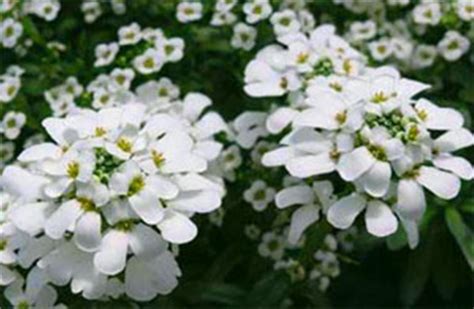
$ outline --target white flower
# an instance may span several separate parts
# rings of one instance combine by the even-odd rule
[[[237,16],[233,13],[230,11],[215,11],[212,16],[210,24],[213,26],[217,26],[230,25],[236,22],[237,20]]]
[[[111,80],[111,84],[110,86],[112,90],[117,90],[124,89],[128,90],[135,76],[135,72],[131,69],[123,69],[115,68],[110,74]]]
[[[214,6],[216,11],[222,12],[223,11],[229,11],[233,9],[237,3],[237,0],[217,0]]]
[[[375,60],[380,61],[386,60],[389,56],[390,57],[393,51],[392,49],[392,45],[390,40],[386,38],[382,38],[381,40],[375,41],[370,42],[368,45],[371,55]]]
[[[114,43],[104,44],[100,44],[95,48],[95,52],[96,60],[94,64],[95,67],[98,67],[107,65],[113,62],[119,49],[119,45],[117,43],[113,42]]]
[[[294,11],[290,10],[284,10],[282,11],[276,12],[272,15],[270,20],[273,26],[274,33],[278,36],[281,36],[297,32],[299,31],[301,26]]]
[[[435,46],[429,45],[424,45],[422,44],[417,46],[414,52],[412,60],[412,65],[416,68],[423,68],[430,67],[434,62],[436,58],[437,54],[437,50]]]
[[[259,254],[263,257],[268,257],[276,261],[282,259],[285,249],[285,240],[283,237],[272,232],[267,232],[262,236],[262,240],[258,247]]]
[[[183,58],[184,44],[185,46],[184,40],[180,38],[170,38],[162,41],[157,44],[157,48],[163,56],[166,62],[177,62]]]
[[[221,163],[223,167],[224,171],[231,171],[241,166],[242,162],[242,158],[241,154],[240,149],[237,145],[232,145],[222,151],[221,156]]]
[[[4,293],[7,300],[16,308],[62,308],[59,306],[54,306],[58,297],[57,293],[54,288],[46,284],[42,275],[36,275],[36,273],[41,271],[37,269],[34,271],[30,271],[25,285],[25,280],[21,278],[17,280],[6,288]]]
[[[84,14],[84,19],[86,23],[92,23],[99,18],[102,14],[103,13],[99,1],[86,1],[81,4],[81,10]]]
[[[407,60],[412,56],[413,48],[414,48],[412,43],[406,39],[401,37],[396,37],[391,39],[391,42],[393,53],[395,57],[396,58],[400,60]]]
[[[257,58],[251,61],[247,66],[245,70],[245,85],[244,89],[247,94],[254,97],[276,96],[280,96],[290,91],[297,90],[302,85],[295,71],[281,67],[285,60],[283,51],[280,47],[272,45],[262,50],[257,54]]]
[[[23,28],[22,24],[13,19],[9,17],[0,22],[0,41],[5,48],[10,48],[14,47],[17,43],[18,38],[22,35],[23,31]]]
[[[288,242],[291,244],[297,244],[306,229],[320,218],[319,213],[321,209],[324,213],[334,201],[335,197],[333,195],[333,186],[331,182],[327,181],[317,181],[319,182],[314,182],[312,187],[304,184],[300,184],[293,186],[289,186],[277,193],[275,197],[275,203],[278,208],[283,209],[296,205],[302,205],[292,214],[290,228],[288,235]]]
[[[233,28],[233,35],[231,41],[231,46],[237,49],[241,48],[245,50],[250,50],[254,47],[256,39],[257,34],[257,30],[253,27],[249,26],[244,23],[237,23]]]
[[[462,20],[466,21],[470,21],[474,19],[474,1],[472,0],[458,0],[455,5],[456,7],[456,11],[458,15]]]
[[[360,22],[356,21],[350,25],[350,30],[349,34],[351,39],[355,41],[362,41],[372,39],[376,34],[377,29],[376,26],[375,22],[371,20],[368,20],[364,22]]]
[[[268,135],[268,133],[265,127],[265,123],[267,116],[267,114],[263,112],[249,112],[251,111],[240,114],[233,122],[232,125],[236,133],[236,141],[242,148],[248,149],[255,145],[259,137],[264,137]]]
[[[0,145],[0,169],[2,169],[5,165],[6,163],[12,159],[14,155],[15,145],[13,142],[2,142]]]
[[[252,204],[252,207],[257,211],[262,211],[266,209],[268,205],[272,202],[275,195],[275,190],[267,185],[263,180],[257,180],[252,183],[251,187],[247,189],[244,193],[244,200]]]
[[[16,96],[21,86],[21,82],[20,78],[4,75],[3,74],[0,78],[0,102],[3,103],[7,103],[13,100]]]
[[[141,30],[140,26],[136,23],[132,23],[129,25],[121,27],[118,31],[119,43],[119,45],[132,45],[137,43],[142,39]]]
[[[297,12],[298,20],[300,24],[302,32],[311,32],[314,28],[316,24],[316,22],[315,18],[311,12],[308,10],[304,9]]]
[[[268,0],[248,0],[243,6],[243,11],[246,16],[246,22],[252,24],[256,23],[269,17],[272,12],[272,8]]]
[[[455,31],[447,31],[444,36],[442,40],[438,43],[437,47],[439,52],[441,56],[448,61],[456,61],[461,57],[468,51],[470,47],[470,43],[468,39],[460,34],[459,32]]]
[[[433,25],[431,26],[437,25],[440,21],[442,16],[441,7],[440,3],[436,2],[425,2],[416,6],[413,11],[413,15],[415,23],[419,24],[428,25]]]
[[[43,18],[47,21],[51,21],[55,19],[57,16],[61,6],[60,7],[60,2],[56,0],[33,0],[31,4],[30,5],[30,11],[38,16]]]
[[[180,23],[187,23],[192,22],[198,20],[202,18],[202,14],[203,6],[201,2],[193,2],[183,1],[178,4],[177,8],[176,17]]]
[[[150,74],[159,71],[164,64],[164,60],[162,54],[157,50],[153,48],[150,48],[145,51],[145,53],[136,57],[133,61],[134,68],[141,74]]]
[[[20,135],[22,127],[26,124],[26,117],[24,113],[11,111],[5,114],[0,127],[0,132],[4,134],[7,139],[14,140]]]
[[[179,97],[180,91],[178,87],[169,79],[165,77],[161,77],[158,81],[150,81],[143,84],[137,87],[136,91],[137,95],[141,102],[153,107],[157,109],[164,108],[168,108],[170,103],[175,100]]]
[[[368,199],[363,195],[358,193],[354,193],[342,198],[331,206],[328,211],[327,218],[330,223],[334,226],[341,229],[346,229],[350,227],[359,213],[361,213],[365,208],[365,223],[368,232],[378,237],[385,237],[395,232],[398,227],[398,220],[389,206],[381,200],[374,199],[372,200]]]

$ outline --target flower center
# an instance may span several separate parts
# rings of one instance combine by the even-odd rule
[[[129,219],[130,220],[124,220],[117,222],[114,226],[115,229],[120,231],[127,232],[131,231],[133,229],[135,224],[133,220]]]
[[[84,197],[77,197],[76,199],[79,203],[82,210],[86,212],[95,211],[96,211],[96,207],[93,201]]]
[[[264,190],[259,190],[257,191],[256,191],[254,195],[254,199],[257,201],[261,201],[264,200],[266,195]]]
[[[78,177],[80,169],[80,166],[78,162],[74,161],[67,163],[67,174],[70,178],[74,179]]]
[[[121,150],[125,152],[130,153],[132,152],[132,144],[130,141],[123,137],[119,138],[116,144]]]
[[[5,249],[7,245],[7,240],[5,239],[1,239],[0,242],[0,251],[6,250]]]
[[[155,150],[153,150],[151,151],[152,159],[156,167],[159,168],[164,164],[165,160],[164,155],[161,153]]]
[[[380,104],[385,102],[388,101],[389,97],[383,91],[379,91],[374,93],[371,99],[371,102],[376,104]]]
[[[138,193],[143,189],[145,185],[145,181],[143,177],[144,176],[138,175],[134,177],[129,184],[128,190],[127,194],[129,197],[134,195]]]
[[[374,158],[380,161],[387,161],[388,159],[384,148],[378,145],[373,144],[369,144],[367,147],[367,148]]]

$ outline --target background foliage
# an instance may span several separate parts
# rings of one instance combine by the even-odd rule
[[[342,265],[342,274],[333,284],[326,294],[321,294],[311,283],[293,284],[285,274],[273,271],[271,263],[256,254],[256,243],[243,236],[243,226],[253,220],[254,212],[242,199],[243,187],[230,190],[224,202],[226,214],[221,228],[209,224],[208,218],[203,216],[198,219],[200,234],[194,242],[180,249],[179,261],[184,274],[177,289],[169,296],[159,298],[143,307],[232,306],[278,307],[284,305],[286,299],[291,298],[293,305],[304,307],[358,306],[371,307],[412,305],[431,307],[472,307],[474,255],[474,184],[463,184],[462,193],[454,200],[447,202],[431,197],[421,229],[421,243],[416,250],[409,250],[401,230],[386,241],[363,234],[358,240],[357,249]],[[176,22],[174,12],[177,1],[135,0],[127,2],[127,14],[118,16],[107,10],[94,24],[85,24],[79,9],[80,1],[62,1],[62,8],[57,19],[49,23],[33,16],[24,17],[22,21],[26,34],[35,42],[26,56],[20,58],[7,49],[0,50],[0,71],[4,72],[9,65],[18,64],[26,70],[19,95],[8,105],[1,105],[0,117],[4,115],[7,108],[24,112],[30,116],[18,144],[22,145],[24,139],[41,129],[40,121],[51,113],[42,92],[61,83],[69,76],[76,76],[83,85],[102,72],[100,68],[93,68],[95,45],[115,40],[117,28],[135,21],[143,27],[161,27],[168,36],[180,36],[186,41],[185,58],[176,64],[168,64],[159,73],[137,78],[134,83],[162,76],[170,77],[184,92],[201,90],[213,99],[215,109],[229,121],[243,110],[266,110],[275,100],[248,98],[242,91],[244,67],[253,56],[253,52],[234,51],[228,43],[233,31],[229,28],[214,28],[208,25],[211,1],[204,1],[206,17],[193,25],[184,25]],[[452,64],[440,61],[431,68],[414,72],[407,72],[408,76],[438,85],[427,95],[441,105],[454,107],[462,112],[467,120],[467,126],[472,131],[472,118],[474,110],[474,68],[471,62],[465,60]],[[319,22],[321,15],[329,12],[340,29],[355,16],[327,0],[316,0],[309,6]],[[260,23],[256,50],[274,40],[268,23]],[[320,245],[322,237],[332,228],[323,223],[310,232],[312,251]],[[60,297],[74,308],[91,307],[88,303],[60,289]],[[53,40],[66,44],[66,52],[55,52],[45,47],[46,43]],[[128,302],[106,304],[95,303],[98,308],[128,307]],[[474,159],[472,148],[463,153],[472,163]],[[426,40],[439,40],[434,30]],[[439,27],[453,27],[447,22]],[[2,299],[0,307],[5,305]]]

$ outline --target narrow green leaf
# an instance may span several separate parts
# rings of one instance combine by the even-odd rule
[[[455,238],[460,248],[464,255],[467,262],[472,270],[474,271],[474,234],[464,222],[459,212],[454,208],[451,207],[446,209],[445,216],[448,227],[450,231]]]

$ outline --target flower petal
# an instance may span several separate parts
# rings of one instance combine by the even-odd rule
[[[132,208],[142,220],[148,224],[152,225],[157,223],[162,220],[164,215],[164,211],[160,201],[158,197],[155,193],[147,189],[145,189],[138,193],[128,198]]]
[[[365,214],[365,221],[367,229],[369,233],[378,237],[384,237],[394,233],[398,227],[398,223],[397,219],[390,208],[384,203],[377,200],[369,201]]]
[[[164,219],[157,225],[161,232],[163,238],[168,241],[172,243],[181,244],[189,242],[195,238],[197,234],[197,228],[193,222],[189,218],[184,215],[174,211],[169,211]]]
[[[397,192],[397,208],[401,215],[410,220],[419,220],[422,216],[425,210],[426,206],[425,196],[422,188],[415,180],[409,179],[401,179],[399,182]]]
[[[375,158],[369,152],[366,147],[360,147],[349,153],[343,155],[340,159],[337,165],[337,169],[340,175],[344,180],[348,181],[352,181],[360,177],[364,173],[372,167],[375,162]]]
[[[296,186],[288,187],[278,192],[275,197],[275,202],[277,207],[282,209],[294,205],[302,205],[312,203],[314,200],[314,196],[315,194],[311,187],[304,185],[298,185]]]
[[[443,154],[433,159],[434,165],[439,168],[445,170],[452,172],[461,178],[465,180],[471,180],[473,173],[473,168],[470,162],[465,159],[461,157],[449,156],[451,155]]]
[[[445,199],[451,199],[457,196],[460,190],[461,185],[460,181],[458,177],[450,173],[441,171],[436,168],[423,166],[419,171],[419,176],[417,177],[417,181],[426,188],[439,197]]]
[[[78,221],[75,228],[74,233],[74,240],[77,246],[82,250],[88,252],[93,252],[97,250],[100,246],[101,242],[101,219],[99,214],[95,212],[85,212]]]
[[[308,227],[319,219],[319,209],[314,205],[308,205],[301,207],[294,212],[291,219],[291,223],[289,232],[288,237],[288,242],[291,244],[296,244],[300,239],[303,233]]]
[[[330,223],[335,227],[341,229],[345,229],[350,227],[353,223],[359,213],[365,208],[366,204],[366,199],[362,196],[358,194],[352,194],[342,198],[333,204],[329,209],[327,214],[327,218]]]
[[[129,243],[131,248],[135,255],[141,258],[146,258],[148,259],[157,256],[165,251],[167,247],[167,244],[157,232],[149,227],[143,224],[137,224],[129,235]]]
[[[391,168],[389,163],[380,161],[376,161],[372,168],[364,174],[361,178],[362,185],[367,193],[375,197],[381,197],[385,195],[388,191],[390,183],[391,175]]]
[[[128,234],[117,230],[110,230],[104,237],[102,240],[100,249],[94,256],[94,265],[100,272],[104,274],[113,276],[119,273],[125,268],[127,251],[128,245]]]
[[[318,155],[302,156],[291,159],[286,165],[288,172],[293,176],[301,178],[304,178],[316,175],[324,174],[329,173],[335,170],[335,165],[334,161],[330,158],[329,153],[325,152]]]
[[[53,239],[58,239],[62,238],[64,234],[71,225],[75,225],[76,220],[80,217],[83,212],[78,201],[76,200],[70,200],[59,207],[48,219],[45,224],[44,230],[47,235]]]

